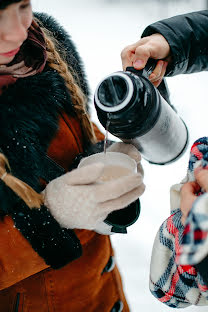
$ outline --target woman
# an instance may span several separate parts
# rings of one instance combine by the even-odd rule
[[[81,60],[70,38],[54,19],[44,14],[33,15],[30,0],[0,0],[0,134],[0,195],[1,199],[0,242],[0,311],[28,311],[32,312],[56,311],[61,312],[72,311],[129,311],[123,292],[119,273],[115,265],[111,243],[108,235],[113,229],[104,222],[110,212],[122,209],[135,201],[144,191],[141,173],[131,175],[103,184],[96,183],[103,171],[103,164],[97,164],[67,172],[76,167],[82,157],[103,148],[101,143],[95,144],[96,140],[104,138],[90,121],[85,100],[89,92]],[[111,151],[118,151],[128,154],[136,160],[140,169],[140,155],[133,146],[121,143],[110,146]],[[126,213],[134,217],[134,210],[131,204]]]

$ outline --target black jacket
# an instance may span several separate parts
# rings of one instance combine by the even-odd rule
[[[148,36],[154,33],[159,33],[163,35],[169,43],[171,51],[172,62],[167,68],[166,76],[173,76],[179,74],[188,74],[208,70],[208,10],[205,10],[177,16],[157,22],[147,27],[143,32],[142,37]],[[197,268],[208,286],[208,255],[202,262],[196,265]]]
[[[203,71],[204,70],[208,70],[208,10],[203,10],[205,11],[200,11],[177,16],[160,21],[153,24],[147,27],[143,32],[142,37],[148,36],[154,33],[159,33],[163,35],[169,43],[171,51],[172,59],[171,63],[167,69],[166,76],[173,76],[179,74],[185,74]]]

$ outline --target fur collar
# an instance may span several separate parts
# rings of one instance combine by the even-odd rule
[[[14,175],[23,180],[37,190],[37,187],[43,162],[41,161],[42,157],[46,152],[51,141],[57,129],[57,123],[59,111],[63,109],[73,115],[72,105],[69,93],[67,91],[62,78],[55,72],[51,70],[31,77],[19,79],[14,85],[10,85],[0,98],[0,146],[3,152],[8,158]]]

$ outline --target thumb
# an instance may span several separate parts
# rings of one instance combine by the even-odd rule
[[[75,185],[90,184],[94,182],[102,175],[104,168],[104,164],[100,163],[93,163],[95,164],[91,164],[84,167],[78,168],[66,174],[64,179],[66,184]]]

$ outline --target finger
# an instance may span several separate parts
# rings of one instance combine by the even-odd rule
[[[166,72],[167,66],[168,66],[168,62],[164,61],[163,60],[163,65],[161,73],[161,77],[163,78]]]
[[[123,50],[121,53],[121,57],[123,70],[126,70],[127,67],[131,67],[133,65],[134,55],[134,51],[135,49],[133,45],[131,46],[129,46],[124,49]]]
[[[122,177],[114,180],[108,181],[99,185],[97,185],[96,194],[95,194],[97,203],[98,202],[102,202],[113,199],[117,198],[132,190],[142,184],[142,176],[139,174],[130,174],[132,175]]]
[[[104,170],[104,164],[100,163],[94,163],[96,164],[91,164],[81,168],[76,169],[66,174],[65,173],[65,177],[63,176],[66,184],[74,185],[89,184],[90,184],[96,181],[102,174]]]
[[[163,79],[162,78],[158,80],[154,82],[153,81],[153,85],[157,88],[159,86]]]
[[[157,64],[155,68],[151,74],[150,73],[149,80],[152,82],[154,82],[162,78],[163,77],[162,75],[163,71],[164,61],[160,60],[157,63]]]
[[[168,62],[163,62],[163,64],[159,79],[158,79],[154,81],[150,81],[155,85],[153,86],[158,87],[162,81],[164,76],[166,72],[166,67],[167,69]]]
[[[147,62],[150,57],[150,50],[148,46],[149,45],[141,45],[136,48],[135,53],[133,65],[135,69],[140,70],[144,68]]]
[[[98,208],[102,210],[107,210],[110,214],[110,212],[124,208],[125,208],[130,204],[139,198],[143,193],[145,189],[145,185],[142,183],[140,186],[123,195],[118,198],[106,201],[98,204]]]
[[[126,47],[122,50],[121,55],[123,70],[127,70],[126,69],[129,65],[130,67],[133,66],[133,62],[135,61],[135,56],[136,50],[137,50],[139,46],[143,45],[146,40],[144,37],[143,39],[142,39],[135,43]]]

